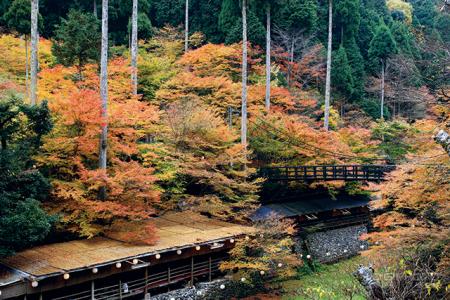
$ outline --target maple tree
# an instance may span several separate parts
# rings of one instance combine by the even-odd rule
[[[139,151],[138,140],[147,134],[159,117],[158,110],[132,95],[129,83],[129,67],[124,59],[111,60],[109,68],[110,84],[110,113],[108,124],[110,128],[109,139],[109,165],[106,173],[96,169],[98,154],[98,138],[102,122],[106,122],[101,117],[101,104],[98,91],[98,77],[95,64],[86,66],[83,81],[72,81],[70,75],[76,74],[76,68],[68,68],[60,66],[42,71],[39,92],[43,97],[47,98],[55,120],[55,129],[45,140],[42,151],[36,159],[49,175],[53,187],[50,199],[44,203],[49,211],[60,214],[62,227],[82,236],[91,237],[111,228],[127,228],[114,226],[114,222],[141,220],[154,214],[154,203],[158,201],[159,194],[154,187],[155,178],[152,169],[144,166],[140,163],[142,159]],[[97,201],[97,193],[102,186],[106,186],[108,197],[105,201]],[[149,240],[153,239],[149,234]]]
[[[258,280],[263,281],[269,278],[285,279],[294,276],[297,272],[297,267],[303,265],[297,254],[293,253],[294,242],[293,238],[296,231],[292,220],[284,219],[273,215],[265,220],[255,222],[255,231],[253,235],[237,240],[234,248],[230,250],[230,259],[220,265],[220,269],[227,272],[237,280],[239,280],[245,284],[255,284]]]
[[[180,70],[177,75],[167,82],[158,92],[156,96],[162,103],[169,103],[177,99],[185,97],[198,99],[207,104],[211,105],[215,108],[219,108],[224,115],[229,107],[236,109],[240,109],[241,95],[240,70],[242,51],[241,46],[236,44],[228,46],[208,44],[200,48],[190,51],[179,60],[178,63]],[[248,109],[251,114],[261,110],[261,103],[264,103],[265,94],[264,77],[264,68],[260,64],[261,60],[258,57],[259,53],[257,49],[250,49],[249,54],[249,75],[248,98]],[[279,107],[283,109],[288,109],[293,107],[293,99],[289,92],[283,88],[279,87],[274,87],[272,91],[272,100],[275,107]]]
[[[420,246],[431,249],[444,245],[448,239],[449,221],[447,215],[449,209],[448,196],[450,192],[450,183],[448,179],[448,170],[450,163],[449,157],[437,143],[433,143],[431,134],[438,125],[435,120],[430,119],[417,122],[414,126],[417,132],[414,138],[410,140],[411,146],[415,150],[414,154],[407,155],[407,161],[392,172],[387,182],[381,186],[382,200],[377,206],[387,208],[386,212],[374,218],[374,226],[379,230],[368,236],[369,240],[376,244],[373,250],[368,252],[371,256],[374,250],[378,252],[389,251],[399,251],[400,255],[406,248],[416,248]],[[448,269],[448,261],[445,257],[436,263],[442,271]],[[434,108],[439,111],[438,107]]]
[[[245,149],[236,143],[238,136],[228,129],[219,113],[198,100],[186,98],[170,104],[165,113],[160,131],[164,134],[157,138],[165,143],[154,145],[143,145],[145,163],[155,168],[156,174],[160,180],[159,184],[169,193],[163,193],[162,209],[189,209],[225,220],[246,221],[249,215],[257,205],[257,193],[260,181],[251,179],[255,172],[253,168],[242,168],[247,162]],[[165,158],[162,162],[159,156],[163,153]]]

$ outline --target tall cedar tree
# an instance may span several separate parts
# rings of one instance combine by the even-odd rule
[[[66,19],[62,19],[61,23],[55,31],[55,41],[53,44],[52,49],[57,61],[65,66],[69,66],[76,65],[78,70],[79,76],[81,78],[85,65],[91,62],[97,62],[99,59],[100,46],[101,42],[100,27],[100,23],[96,17],[92,14],[74,10],[71,10]]]
[[[14,0],[11,4],[8,9],[3,16],[3,19],[6,23],[8,27],[16,31],[20,34],[24,35],[25,39],[25,55],[26,79],[27,93],[29,82],[28,83],[29,75],[29,62],[28,47],[30,35],[31,21],[31,8],[29,0]],[[41,29],[43,26],[43,19],[41,15],[39,15],[38,25]]]
[[[131,72],[132,90],[134,95],[137,95],[138,81],[138,70],[137,66],[138,50],[138,0],[133,0],[132,5],[132,26],[131,49],[131,68],[132,68]]]
[[[334,58],[332,64],[332,82],[333,86],[340,94],[344,96],[353,94],[354,79],[352,75],[351,68],[347,56],[346,50],[342,44],[336,52],[335,50]]]
[[[388,27],[382,22],[376,30],[375,34],[370,44],[370,47],[368,53],[371,62],[375,68],[381,69],[380,75],[381,77],[380,105],[381,110],[380,117],[382,120],[384,117],[384,111],[385,89],[385,81],[386,65],[390,57],[397,52],[397,46],[395,41]]]
[[[39,0],[31,0],[31,49],[30,74],[31,78],[30,85],[30,100],[32,105],[35,105],[37,101],[37,80],[39,64],[38,59],[38,54],[39,32],[38,24],[39,18]]]

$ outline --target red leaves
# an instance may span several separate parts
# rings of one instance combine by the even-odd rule
[[[36,158],[51,171],[54,187],[51,202],[47,206],[53,211],[63,215],[62,224],[65,228],[81,235],[90,237],[106,231],[111,223],[119,220],[130,222],[146,219],[154,214],[154,203],[159,200],[159,194],[154,186],[153,169],[144,166],[138,161],[142,159],[137,144],[138,140],[152,129],[159,116],[157,108],[140,101],[139,97],[131,95],[127,62],[123,58],[110,61],[110,95],[107,119],[102,118],[102,109],[98,87],[99,83],[96,66],[87,66],[82,81],[71,81],[76,69],[59,67],[43,70],[44,78],[41,82],[40,92],[48,97],[55,122],[55,129],[52,136],[45,140],[43,156]],[[102,126],[108,125],[108,166],[106,172],[98,169],[99,136]],[[101,188],[106,188],[107,199],[97,200]],[[151,227],[147,227],[148,238],[152,240]]]

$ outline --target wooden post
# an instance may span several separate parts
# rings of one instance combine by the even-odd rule
[[[120,280],[119,283],[119,299],[122,299],[122,284]]]
[[[171,281],[171,270],[169,265],[168,267],[168,282],[170,285]]]
[[[43,298],[42,291],[39,296],[39,300],[43,300]]]
[[[145,287],[144,289],[146,295],[148,292],[148,267],[146,267],[145,270]]]
[[[191,288],[194,284],[194,258],[192,255],[191,260],[191,284],[190,282],[191,286]]]
[[[209,282],[213,281],[212,280],[212,267],[211,256],[209,256]]]
[[[91,300],[94,300],[95,298],[95,284],[93,280],[91,282]]]

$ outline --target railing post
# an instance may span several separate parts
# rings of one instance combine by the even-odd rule
[[[324,180],[327,179],[327,173],[326,175],[327,170],[326,169],[327,167],[326,166],[322,166],[323,170],[322,169],[323,177]]]
[[[120,280],[119,283],[119,299],[122,299],[122,284]]]
[[[209,282],[213,281],[212,280],[212,263],[211,256],[209,256]]]
[[[94,300],[95,298],[95,283],[93,279],[91,282],[91,300]]]
[[[146,267],[145,270],[145,287],[144,289],[146,295],[148,292],[148,267]]]
[[[314,179],[317,179],[317,166],[313,166],[313,175]]]
[[[303,168],[304,178],[304,180],[307,180],[307,168],[305,165]]]
[[[168,267],[168,282],[170,285],[171,281],[171,270],[169,265]]]
[[[194,284],[194,258],[192,255],[191,260],[191,284],[190,282],[191,288]]]

